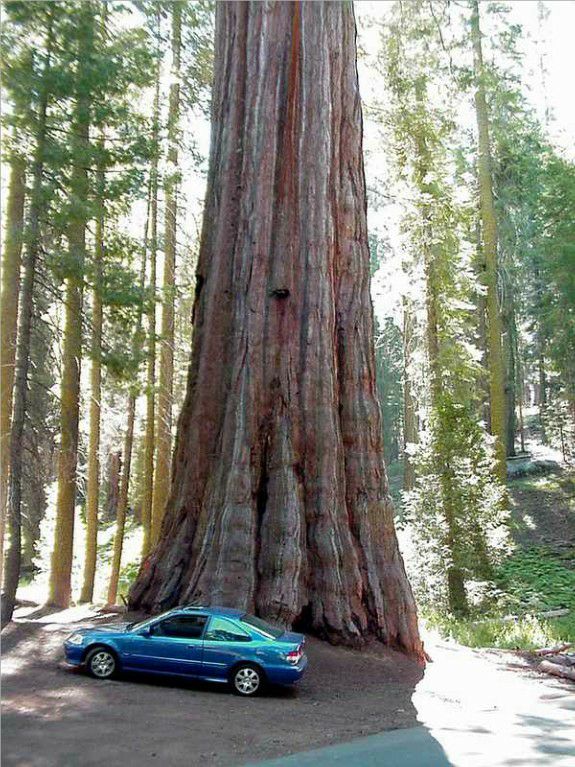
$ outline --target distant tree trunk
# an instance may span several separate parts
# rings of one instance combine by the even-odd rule
[[[2,275],[0,321],[0,362],[1,384],[0,413],[0,583],[2,578],[4,547],[4,536],[10,449],[10,430],[11,426],[15,367],[19,294],[26,178],[26,163],[24,158],[17,154],[13,154],[10,159],[10,173],[6,211],[6,225],[4,247],[2,255]]]
[[[110,605],[116,603],[122,556],[131,472],[137,392],[137,385],[130,386],[128,401],[128,411],[123,454],[124,458],[116,518],[116,529],[113,546],[112,565],[109,583],[107,600]],[[147,235],[150,218],[152,198],[152,185],[151,180],[148,190],[148,210],[139,281],[140,292],[143,297],[145,287],[148,243]],[[143,342],[142,324],[143,305],[141,304],[138,312],[132,345],[132,354],[135,359]]]
[[[117,451],[109,454],[108,458],[106,499],[105,508],[105,516],[107,520],[115,520],[117,516],[121,467],[122,462],[121,457],[121,451]]]
[[[414,342],[413,335],[413,318],[411,302],[408,298],[404,298],[403,305],[403,340],[404,362],[403,387],[404,393],[404,443],[403,466],[403,489],[407,491],[412,490],[415,485],[415,469],[413,461],[408,452],[407,446],[416,444],[419,438],[417,425],[416,406],[412,385],[410,369]]]
[[[431,161],[425,132],[415,129],[416,145],[415,170],[416,182],[424,201],[421,206],[421,226],[422,232],[421,245],[425,277],[426,349],[429,369],[431,404],[436,420],[440,423],[444,392],[440,354],[440,329],[439,325],[440,279],[438,268],[438,246],[435,241],[433,223],[433,212],[429,200],[433,199],[434,189],[427,179],[431,169]],[[445,524],[445,537],[444,544],[449,553],[450,564],[447,569],[448,598],[450,610],[455,614],[465,614],[468,610],[467,598],[461,560],[456,521],[456,511],[452,499],[452,476],[448,462],[442,460],[442,455],[438,453],[441,490],[441,503]],[[419,81],[416,85],[416,99],[421,110],[425,110],[425,88],[424,81]]]
[[[294,625],[338,642],[354,644],[372,635],[422,658],[414,601],[398,548],[386,478],[376,389],[360,103],[356,68],[355,25],[351,3],[252,3],[217,3],[212,145],[202,240],[198,265],[191,368],[176,444],[172,489],[158,545],[147,559],[130,593],[130,605],[151,610],[195,599],[247,609],[286,625]]]
[[[481,369],[479,375],[479,382],[478,393],[481,416],[486,425],[490,423],[490,406],[489,369],[487,345],[486,298],[484,292],[477,290],[476,295],[476,315],[477,319],[476,332],[477,345],[481,353]],[[485,284],[485,260],[482,243],[480,222],[477,218],[475,229],[475,270],[479,284]]]
[[[128,411],[124,445],[124,458],[116,520],[116,529],[114,539],[111,571],[108,589],[107,602],[111,605],[116,603],[119,578],[121,565],[128,501],[128,497],[131,467],[135,413],[136,396],[130,392],[128,403]]]
[[[97,180],[99,209],[96,221],[95,234],[94,267],[94,285],[92,301],[92,318],[90,396],[88,467],[86,506],[86,534],[84,576],[80,598],[80,602],[91,602],[93,597],[97,557],[98,516],[100,481],[100,464],[99,460],[101,403],[101,365],[103,314],[102,297],[102,270],[104,250],[104,213],[105,207],[104,194],[105,184],[103,167],[99,167]],[[103,153],[104,143],[103,138],[100,142],[100,148]]]
[[[143,559],[148,555],[150,547],[154,475],[156,376],[156,300],[157,278],[158,222],[158,172],[159,150],[160,88],[160,66],[158,61],[153,112],[153,134],[152,138],[154,149],[151,171],[150,213],[149,274],[149,302],[147,314],[148,328],[145,439],[143,477],[144,483],[142,497],[142,519],[144,534],[142,552]]]
[[[89,131],[90,127],[91,95],[86,87],[87,77],[86,70],[89,65],[94,41],[94,6],[85,2],[79,31],[78,68],[75,78],[78,90],[72,124],[73,163],[70,186],[71,209],[68,230],[69,255],[73,270],[66,280],[61,389],[60,442],[58,469],[57,513],[53,551],[52,555],[48,604],[59,607],[68,607],[71,595],[71,574],[72,570],[79,418],[80,369],[82,352],[82,316],[84,265],[86,252],[86,229],[89,215],[86,203],[89,192],[88,170],[86,162],[90,147]]]
[[[169,96],[167,173],[165,183],[165,221],[163,286],[158,399],[156,434],[156,459],[154,477],[151,526],[151,541],[153,545],[157,542],[170,488],[172,440],[172,415],[174,359],[174,315],[177,220],[178,125],[180,108],[180,64],[182,4],[177,0],[172,5],[172,82]]]
[[[10,444],[7,516],[10,536],[10,542],[5,561],[4,582],[0,620],[2,627],[12,619],[21,566],[23,439],[27,408],[28,378],[30,359],[34,288],[41,236],[40,217],[43,201],[43,179],[46,136],[46,123],[48,104],[48,79],[50,71],[53,42],[53,10],[48,17],[46,36],[46,54],[39,103],[36,127],[36,145],[32,170],[32,187],[30,207],[28,214],[23,274],[19,300],[19,311]]]
[[[514,309],[511,304],[504,313],[502,318],[505,329],[503,340],[506,374],[506,385],[505,389],[506,401],[506,435],[507,455],[511,456],[515,456],[515,437],[517,429],[516,408],[517,369],[516,350],[516,331],[514,313]]]
[[[490,399],[490,432],[496,437],[497,475],[503,483],[506,479],[506,427],[505,372],[502,348],[502,327],[498,294],[497,228],[493,192],[492,166],[489,131],[489,122],[486,99],[478,0],[472,0],[472,11],[471,24],[476,84],[475,103],[478,132],[478,171],[481,229],[485,269],[487,329],[487,342],[489,369]]]

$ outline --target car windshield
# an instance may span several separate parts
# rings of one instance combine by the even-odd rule
[[[251,615],[246,614],[241,617],[241,622],[254,628],[259,632],[270,638],[277,639],[284,633],[284,630],[273,625],[261,619]]]
[[[158,620],[166,616],[172,612],[172,610],[168,610],[163,613],[156,616],[150,617],[143,621],[131,623],[127,624],[126,631],[136,631],[147,626],[150,622]]]

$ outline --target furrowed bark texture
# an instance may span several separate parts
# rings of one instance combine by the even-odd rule
[[[413,598],[398,548],[384,466],[376,390],[360,104],[355,59],[355,27],[351,3],[271,3],[222,3],[217,6],[212,148],[202,244],[198,266],[192,356],[187,395],[179,422],[172,487],[159,543],[145,562],[129,597],[133,606],[151,609],[194,600],[241,607],[286,625],[294,625],[337,642],[355,644],[372,635],[422,657]]]

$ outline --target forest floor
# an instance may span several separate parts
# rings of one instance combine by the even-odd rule
[[[236,697],[223,687],[204,683],[139,676],[104,683],[63,665],[62,639],[76,626],[103,622],[96,615],[80,617],[80,608],[36,618],[22,616],[2,633],[3,664],[2,764],[11,767],[67,767],[97,765],[230,765],[277,756],[388,729],[410,727],[416,722],[416,711],[410,699],[423,672],[404,656],[376,645],[361,652],[334,647],[311,638],[306,646],[311,669],[296,688],[273,689],[257,699],[247,700]]]
[[[471,648],[428,631],[425,635],[426,648],[434,660],[424,673],[403,656],[376,645],[360,652],[337,648],[312,639],[308,640],[309,672],[295,689],[274,689],[255,701],[237,698],[221,687],[197,682],[133,676],[116,682],[99,682],[63,664],[62,640],[74,627],[128,619],[80,607],[49,615],[30,606],[18,609],[15,621],[2,632],[2,760],[7,767],[71,767],[103,764],[145,767],[156,764],[228,766],[252,764],[290,754],[300,754],[289,764],[303,764],[394,765],[452,764],[464,767],[554,765],[575,765],[574,685],[538,674],[529,653]],[[575,602],[575,477],[574,473],[562,470],[542,475],[515,479],[510,483],[512,532],[516,546],[508,576],[517,593],[551,608]],[[408,741],[418,754],[429,753],[431,762],[406,762]],[[403,756],[399,761],[382,757],[394,737]],[[475,627],[472,638],[484,645],[495,635],[492,627],[480,638]],[[330,751],[303,756],[304,751],[344,743]],[[366,761],[368,751],[375,761]]]
[[[316,764],[385,764],[389,767],[406,764],[473,767],[552,765],[568,767],[575,758],[574,698],[571,684],[539,675],[513,653],[474,650],[427,635],[425,643],[433,658],[425,673],[403,656],[378,646],[359,651],[336,648],[312,639],[307,646],[311,668],[295,689],[274,689],[254,700],[239,699],[218,685],[132,676],[116,681],[100,682],[63,665],[62,641],[73,627],[110,621],[110,616],[82,615],[79,608],[40,617],[22,615],[3,632],[3,671],[2,764],[11,767],[88,767],[102,764],[129,767],[168,764],[173,767],[245,765],[334,744],[363,749],[368,736],[381,733],[374,746],[387,748],[386,731],[404,730],[419,756],[431,755],[431,761],[354,760],[343,755],[344,761],[323,761]],[[313,764],[313,755],[301,764]]]

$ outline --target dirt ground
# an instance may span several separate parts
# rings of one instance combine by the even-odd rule
[[[423,672],[401,654],[376,646],[362,652],[333,647],[313,639],[308,641],[307,651],[310,662],[308,673],[295,689],[274,689],[257,699],[240,699],[222,687],[205,683],[133,675],[117,681],[101,682],[63,664],[62,639],[75,628],[91,622],[57,623],[48,616],[37,620],[23,620],[7,627],[2,635],[2,764],[6,767],[66,767],[98,765],[171,765],[240,765],[387,730],[414,726],[417,714],[410,700]]]

